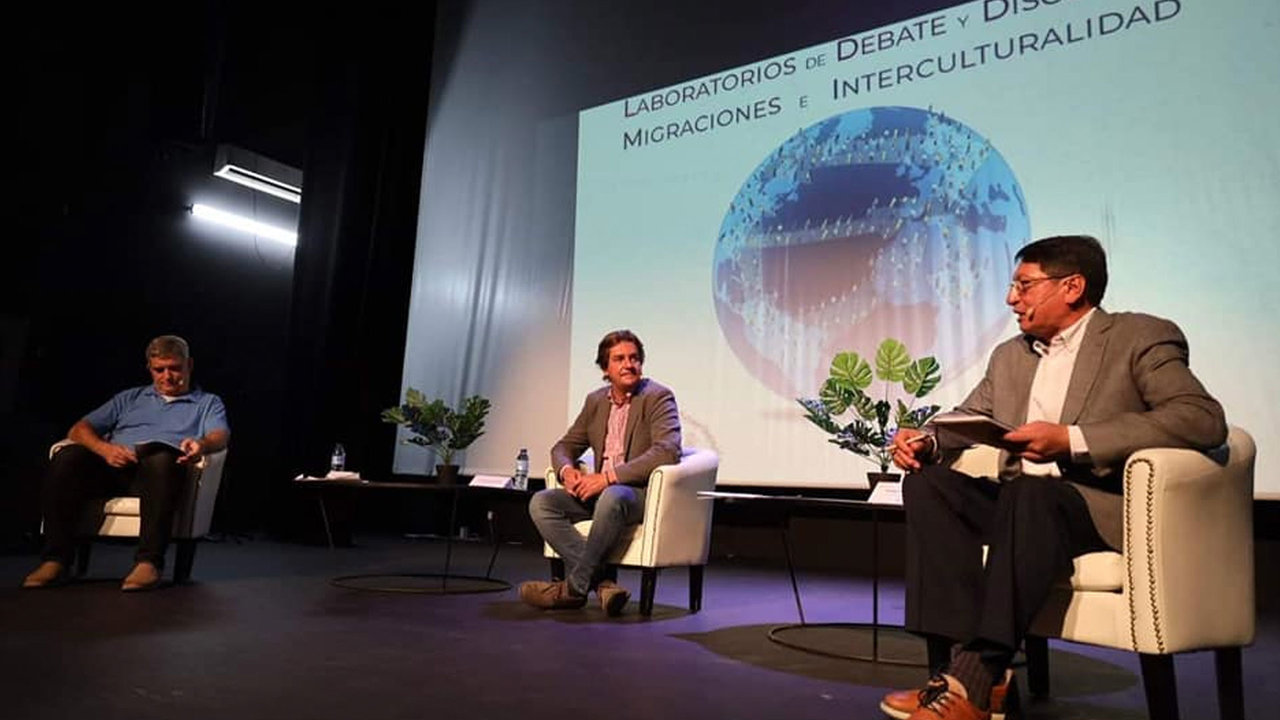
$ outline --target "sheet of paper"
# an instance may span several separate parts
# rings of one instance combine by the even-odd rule
[[[491,475],[475,475],[468,485],[475,487],[510,488],[512,484],[512,478],[508,477]]]

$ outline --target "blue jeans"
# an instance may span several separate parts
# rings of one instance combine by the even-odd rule
[[[543,538],[565,560],[568,584],[572,594],[585,596],[600,580],[605,560],[628,526],[639,524],[643,518],[646,489],[627,485],[610,485],[599,495],[586,502],[577,499],[561,488],[541,490],[530,499],[529,514]],[[593,521],[588,536],[584,539],[573,524],[588,519]]]

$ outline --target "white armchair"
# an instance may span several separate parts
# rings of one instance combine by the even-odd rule
[[[1073,575],[1058,587],[1034,620],[1025,644],[1029,687],[1035,697],[1049,695],[1047,637],[1138,652],[1150,718],[1178,718],[1173,654],[1212,648],[1216,658],[1220,718],[1243,718],[1241,649],[1255,640],[1255,608],[1252,512],[1255,447],[1252,437],[1241,428],[1231,427],[1226,445],[1208,454],[1184,449],[1157,448],[1138,451],[1128,458],[1124,469],[1123,552],[1094,552],[1075,558]],[[972,475],[994,474],[997,452],[988,448],[975,448],[965,452],[954,467]]]
[[[175,510],[172,540],[175,547],[174,582],[182,582],[189,579],[198,540],[209,532],[227,450],[223,449],[205,456],[189,470],[187,487],[179,496]],[[102,505],[95,503],[87,507],[79,529],[84,537],[138,537],[140,530],[140,498],[132,496],[109,497]],[[87,569],[91,545],[86,541],[76,549],[76,575],[83,575]],[[50,449],[50,458],[74,441],[67,439],[54,444]]]
[[[643,521],[627,531],[609,558],[611,565],[641,568],[642,574],[640,611],[645,617],[652,614],[658,569],[665,567],[689,566],[689,607],[692,612],[700,611],[701,604],[703,572],[709,553],[713,503],[699,499],[697,492],[714,490],[718,466],[718,456],[714,451],[685,448],[679,463],[660,466],[650,474]],[[551,559],[553,577],[564,577],[563,562],[551,547],[544,543],[544,555]],[[547,488],[560,487],[555,468],[549,468],[546,474]],[[591,520],[576,523],[575,528],[585,537],[591,527]]]

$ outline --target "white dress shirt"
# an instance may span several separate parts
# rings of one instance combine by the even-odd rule
[[[1031,387],[1026,422],[1043,421],[1059,423],[1069,384],[1087,324],[1095,312],[1091,310],[1072,325],[1052,338],[1047,344],[1037,340],[1033,342],[1032,348],[1040,357]],[[1078,426],[1072,424],[1068,429],[1071,457],[1074,463],[1089,462],[1088,448],[1082,432]],[[1022,472],[1029,475],[1048,475],[1057,476],[1061,474],[1056,463],[1050,462],[1041,463],[1022,459]]]

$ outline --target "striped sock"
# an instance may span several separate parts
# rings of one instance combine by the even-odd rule
[[[959,650],[954,654],[946,672],[957,680],[965,688],[970,702],[976,707],[982,710],[989,709],[991,689],[994,683],[995,675],[982,660],[981,654],[971,650]]]

